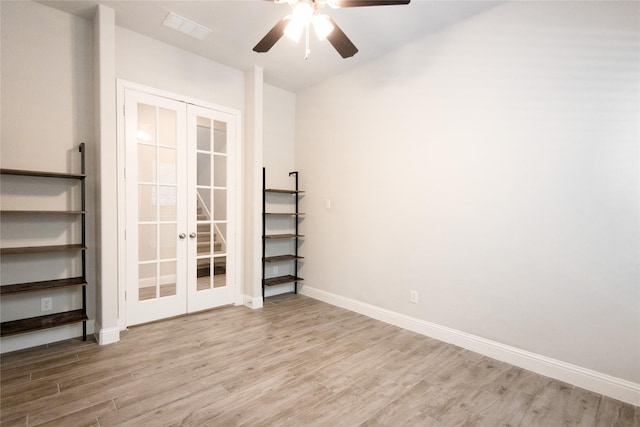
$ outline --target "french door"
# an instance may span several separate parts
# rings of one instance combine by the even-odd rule
[[[235,240],[234,208],[235,204],[233,159],[236,127],[235,117],[231,114],[125,88],[126,237],[127,260],[126,309],[126,325],[138,324],[233,303],[235,288],[234,266]]]

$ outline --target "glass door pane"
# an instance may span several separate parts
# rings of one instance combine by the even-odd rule
[[[214,110],[195,106],[189,106],[188,113],[189,131],[195,140],[193,144],[195,153],[191,156],[193,168],[192,189],[194,196],[193,205],[195,210],[193,216],[197,231],[195,259],[189,268],[194,282],[193,288],[189,285],[188,311],[200,310],[234,302],[232,282],[228,277],[231,245],[229,241],[230,225],[229,221],[232,192],[230,191],[233,174],[230,156],[234,135],[230,130],[231,115]]]
[[[125,90],[125,144],[126,228],[127,268],[126,317],[128,326],[186,313],[186,239],[180,238],[186,231],[186,105],[176,101],[131,90]]]
[[[197,227],[197,251],[196,274],[197,280],[196,291],[204,291],[212,288],[212,276],[214,271],[212,259],[214,243],[214,234],[212,236],[214,207],[212,203],[213,185],[212,177],[214,176],[215,166],[213,160],[213,143],[214,135],[213,122],[210,118],[197,116],[197,131],[196,178],[197,209],[196,213]]]
[[[137,107],[138,118],[137,122],[138,218],[138,299],[142,301],[176,295],[176,284],[175,261],[177,257],[177,202],[176,195],[177,185],[176,112],[153,105],[139,103]]]
[[[227,248],[227,235],[226,231],[227,223],[228,200],[227,195],[227,163],[228,159],[227,152],[227,123],[222,121],[215,120],[214,123],[214,184],[214,216],[214,279],[212,285],[214,288],[225,287],[227,284],[226,276],[227,264],[226,260]]]

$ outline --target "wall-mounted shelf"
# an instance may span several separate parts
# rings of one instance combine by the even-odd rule
[[[68,244],[66,245],[38,246],[24,247],[0,248],[0,255],[8,255],[31,254],[39,253],[62,252],[85,250],[88,248],[81,244]]]
[[[32,282],[28,282],[10,285],[6,285],[0,286],[0,295],[6,295],[45,290],[50,289],[57,289],[67,287],[82,286],[86,286],[87,284],[86,280],[82,277],[72,277],[74,278],[69,278]]]
[[[285,217],[292,216],[302,216],[306,214],[302,213],[281,213],[269,212],[264,213],[269,216],[281,216]]]
[[[280,239],[297,238],[301,238],[305,237],[304,235],[294,234],[273,234],[271,235],[264,235],[265,240],[266,239]]]
[[[306,191],[298,190],[278,189],[265,189],[264,191],[268,193],[272,193],[291,194],[304,194],[305,192]],[[297,172],[291,172],[290,175],[295,173],[297,177]]]
[[[69,311],[12,321],[2,322],[2,336],[8,336],[37,331],[81,322],[85,323],[88,319],[83,309]],[[86,340],[86,332],[82,339]]]
[[[266,278],[263,282],[265,286],[273,286],[291,283],[293,283],[304,280],[304,279],[301,278],[296,276],[290,275],[286,275],[284,276],[280,276],[267,279]]]
[[[75,179],[82,179],[86,177],[85,173],[78,174],[68,173],[52,172],[44,171],[24,170],[12,169],[0,168],[0,174],[5,175],[24,176],[39,177],[52,178]]]
[[[298,255],[299,240],[305,237],[299,233],[298,229],[299,225],[299,220],[304,214],[299,211],[299,197],[305,193],[298,189],[298,172],[290,172],[289,176],[295,176],[295,189],[282,189],[266,188],[266,171],[263,167],[263,201],[262,218],[263,222],[262,243],[262,295],[264,300],[266,287],[275,286],[292,283],[294,284],[294,293],[298,292],[298,282],[305,280],[298,276],[299,262],[303,257]],[[294,196],[293,203],[294,212],[267,212],[267,199],[270,194],[281,194]],[[268,218],[290,218],[295,222],[294,227],[295,231],[291,233],[268,234]],[[267,241],[280,240],[285,240],[289,239],[293,241],[294,253],[290,254],[283,254],[272,256],[266,256],[267,250]],[[289,263],[293,263],[293,270],[296,274],[289,274],[272,277],[267,277],[267,264],[276,263]]]
[[[0,210],[0,215],[27,215],[34,214],[41,215],[39,214],[46,215],[77,215],[86,214],[86,211],[74,210],[65,211],[59,210]]]
[[[301,256],[291,255],[280,255],[278,256],[264,257],[264,262],[268,263],[292,261],[297,259],[300,260],[305,258]]]
[[[48,254],[57,253],[67,253],[71,256],[81,256],[81,276],[9,284],[0,286],[0,295],[4,302],[11,303],[10,299],[16,296],[34,292],[40,292],[52,296],[61,289],[76,288],[82,289],[82,304],[80,308],[39,316],[7,321],[0,323],[0,333],[2,337],[38,331],[83,322],[83,340],[86,340],[86,323],[88,319],[86,309],[86,208],[85,144],[81,143],[79,147],[81,162],[81,174],[11,169],[1,168],[0,174],[34,178],[40,179],[44,187],[53,179],[75,180],[80,182],[81,187],[80,198],[80,209],[62,210],[51,210],[43,209],[29,210],[25,209],[9,210],[0,210],[2,217],[21,215],[38,215],[38,222],[33,223],[35,230],[40,222],[44,223],[58,216],[64,216],[72,218],[77,215],[81,221],[81,241],[77,243],[58,245],[24,246],[0,248],[0,255],[5,256],[16,257],[34,254],[40,254],[33,260],[33,267],[37,269],[37,261]]]

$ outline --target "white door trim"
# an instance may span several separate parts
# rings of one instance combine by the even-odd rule
[[[117,133],[116,156],[118,185],[117,183],[118,203],[117,207],[118,229],[117,237],[118,247],[118,326],[120,330],[126,330],[126,287],[127,259],[125,234],[126,216],[125,159],[126,147],[124,111],[125,97],[125,90],[129,89],[148,94],[167,98],[223,112],[234,116],[237,128],[235,134],[235,140],[233,144],[236,178],[233,189],[236,195],[235,199],[234,220],[237,225],[235,229],[235,251],[234,276],[236,280],[234,293],[235,305],[244,305],[242,280],[243,264],[242,252],[243,246],[243,228],[244,208],[242,202],[244,198],[243,185],[242,115],[240,111],[194,98],[120,79],[117,79],[117,88],[116,101],[117,115],[116,125]]]

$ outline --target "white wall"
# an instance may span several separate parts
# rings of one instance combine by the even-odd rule
[[[2,1],[2,145],[0,149],[3,167],[79,172],[79,164],[73,154],[81,141],[91,142],[93,132],[92,83],[92,28],[90,22],[33,2]]]
[[[303,206],[308,214],[304,224],[305,285],[635,383],[640,383],[639,187],[640,47],[639,3],[630,2],[510,2],[416,42],[385,57],[297,95],[296,162],[306,194]],[[410,289],[419,292],[419,304],[409,304]],[[325,209],[325,199],[330,199],[333,207]]]
[[[116,86],[115,61],[115,11],[103,5],[95,7],[93,19],[94,41],[94,99],[96,153],[95,157],[96,181],[96,283],[97,288],[96,303],[95,335],[99,344],[104,345],[119,341],[118,306],[118,216],[114,214],[114,208],[117,204],[118,185],[117,156]]]
[[[267,170],[267,183],[272,188],[293,188],[293,179],[289,177],[288,173],[295,170],[295,94],[265,83],[264,88],[264,140],[263,163]]]
[[[244,73],[239,70],[226,66],[120,27],[116,27],[116,72],[118,78],[179,94],[188,97],[217,104],[225,107],[243,110],[244,104]]]
[[[261,227],[262,219],[260,206],[262,198],[261,161],[263,157],[264,137],[264,88],[263,69],[257,66],[245,71],[245,107],[243,159],[244,220],[243,235],[244,250],[243,257],[243,288],[245,295],[245,304],[252,308],[259,308],[263,306],[261,278],[261,264],[262,250]]]
[[[87,143],[87,240],[88,312],[90,319],[95,319],[95,252],[93,174],[95,147],[93,135],[93,72],[92,27],[90,22],[32,2],[3,1],[1,9],[2,91],[0,96],[2,105],[0,156],[1,167],[8,168],[80,173],[80,157],[77,146],[82,142]],[[41,216],[30,216],[17,219],[2,217],[2,246],[40,244],[59,244],[79,242],[79,221],[72,228],[74,232],[67,232],[68,221],[59,217],[50,219],[43,225]],[[80,208],[68,195],[64,184],[43,185],[31,179],[2,176],[2,201],[3,209],[37,208],[50,209]],[[64,256],[55,256],[51,259],[30,257],[30,261],[40,259],[38,270],[22,258],[6,256],[2,260],[2,284],[59,278],[78,271],[80,263],[66,260]],[[81,334],[81,326],[72,326],[35,334],[3,338],[2,351],[9,351],[26,346],[63,339]],[[40,315],[40,298],[43,294],[2,299],[2,320]],[[55,311],[80,307],[79,292],[56,292],[53,302]],[[79,195],[78,187],[71,194]]]
[[[295,179],[288,173],[295,170],[295,94],[265,83],[264,88],[264,132],[263,165],[266,169],[266,183],[268,188],[294,189]],[[293,204],[294,200],[291,195],[277,195],[271,194],[268,199],[267,210],[271,212],[294,212]],[[292,218],[286,218],[268,217],[269,234],[292,233],[296,229]],[[294,241],[288,239],[268,241],[266,249],[268,256],[287,254],[293,254],[295,250]],[[291,261],[286,263],[267,264],[266,277],[270,277],[294,274],[294,265]],[[293,283],[270,287],[265,290],[265,295],[269,296],[294,291]],[[274,271],[274,267],[278,267],[278,272]]]

